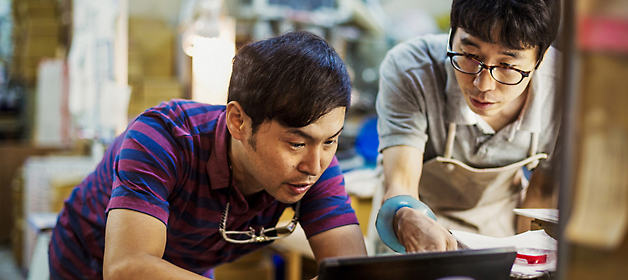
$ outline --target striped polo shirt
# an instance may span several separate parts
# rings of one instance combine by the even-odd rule
[[[215,106],[184,100],[173,100],[148,110],[134,120],[123,134],[116,138],[106,151],[103,159],[94,172],[75,188],[65,204],[53,233],[49,254],[52,279],[100,279],[102,275],[106,213],[112,209],[129,209],[148,214],[162,221],[167,227],[167,239],[163,259],[185,269],[201,274],[220,264],[233,261],[240,257],[270,244],[271,242],[245,244],[226,243],[218,231],[223,209],[227,201],[227,193],[231,190],[227,230],[246,230],[253,227],[258,234],[261,227],[268,228],[276,225],[285,208],[293,206],[281,203],[264,191],[254,204],[249,205],[237,188],[231,187],[227,157],[227,141],[230,136],[225,123],[225,106]],[[344,179],[335,156],[328,168],[302,199],[299,221],[308,237],[335,227],[358,223],[344,187]]]

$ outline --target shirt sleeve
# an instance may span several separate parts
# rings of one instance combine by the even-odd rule
[[[301,204],[299,222],[303,228],[308,238],[321,232],[337,227],[352,224],[358,224],[357,218],[351,204],[351,200],[346,192],[344,184],[344,178],[340,168],[336,156],[319,179],[306,194],[303,198]]]
[[[552,174],[561,168],[562,148],[562,143],[559,138],[559,133],[558,132],[560,124],[560,121],[557,121],[552,131],[542,134],[542,142],[546,144],[540,149],[544,152],[549,154],[548,160],[541,160],[538,166],[535,170],[538,170],[548,175]]]
[[[422,90],[422,81],[420,75],[425,64],[421,60],[428,60],[427,55],[422,52],[418,48],[406,42],[392,49],[388,52],[380,67],[379,91],[376,102],[376,108],[378,116],[379,152],[391,146],[404,145],[412,146],[424,151],[428,136],[426,132],[427,128],[427,119],[425,109],[425,100]]]
[[[107,211],[118,208],[130,209],[156,217],[167,225],[169,210],[168,198],[181,175],[180,171],[183,168],[180,163],[185,161],[185,155],[178,146],[163,119],[155,115],[142,115],[133,122],[126,132],[119,151],[114,161],[113,187]]]
[[[542,76],[534,78],[543,78],[542,83],[543,90],[549,91],[546,96],[542,101],[543,106],[539,110],[533,113],[540,114],[539,120],[546,120],[541,122],[542,126],[539,138],[538,150],[541,152],[547,153],[549,156],[547,160],[541,160],[539,165],[536,170],[540,170],[548,175],[560,168],[563,147],[559,135],[562,128],[562,117],[564,104],[562,95],[557,93],[557,86],[562,80],[558,74],[551,76]],[[557,55],[552,53],[550,57],[549,53],[547,59]],[[550,65],[557,63],[549,59]]]

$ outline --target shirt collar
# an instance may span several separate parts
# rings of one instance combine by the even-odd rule
[[[207,165],[207,173],[209,177],[211,189],[220,189],[229,187],[230,174],[228,156],[227,157],[228,149],[228,143],[230,136],[226,126],[226,110],[219,115],[216,126],[213,149],[212,150]]]

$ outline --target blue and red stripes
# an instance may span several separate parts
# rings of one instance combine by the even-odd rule
[[[168,238],[163,258],[178,266],[201,274],[221,263],[229,262],[271,243],[243,244],[225,243],[218,231],[223,209],[229,189],[229,173],[227,158],[227,141],[229,137],[224,117],[225,106],[214,106],[182,100],[174,100],[146,111],[134,121],[124,133],[114,140],[95,171],[77,186],[67,201],[54,230],[50,250],[51,279],[102,279],[102,264],[104,248],[104,236],[107,211],[119,208],[135,210],[157,218],[167,225]],[[344,181],[336,158],[315,185],[306,194],[302,201],[300,222],[308,236],[339,226],[358,223],[344,188]],[[284,209],[291,206],[279,202],[264,192],[258,204],[249,206],[241,195],[231,195],[231,209],[227,223],[229,230],[245,230],[252,227],[258,230],[276,225]]]

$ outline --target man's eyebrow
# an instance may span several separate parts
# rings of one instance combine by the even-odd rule
[[[460,42],[462,45],[469,46],[479,49],[481,47],[475,42],[467,37],[462,37],[461,39],[460,37]],[[505,50],[500,52],[503,55],[511,57],[517,59],[521,57],[520,52],[515,50]]]
[[[515,51],[505,50],[507,51],[502,51],[501,54],[506,56],[510,56],[510,57],[518,59],[519,57],[520,59],[520,52],[516,51]]]
[[[301,130],[297,129],[292,129],[286,132],[290,134],[295,134],[309,140],[314,140],[314,137]],[[328,138],[332,138],[337,136],[343,131],[344,127],[343,125],[340,130],[333,135]]]
[[[328,138],[333,138],[337,136],[344,130],[344,126],[340,128],[340,130],[330,137]]]
[[[462,45],[474,47],[479,49],[479,45],[467,37],[462,37],[461,39],[460,37],[460,42]]]

